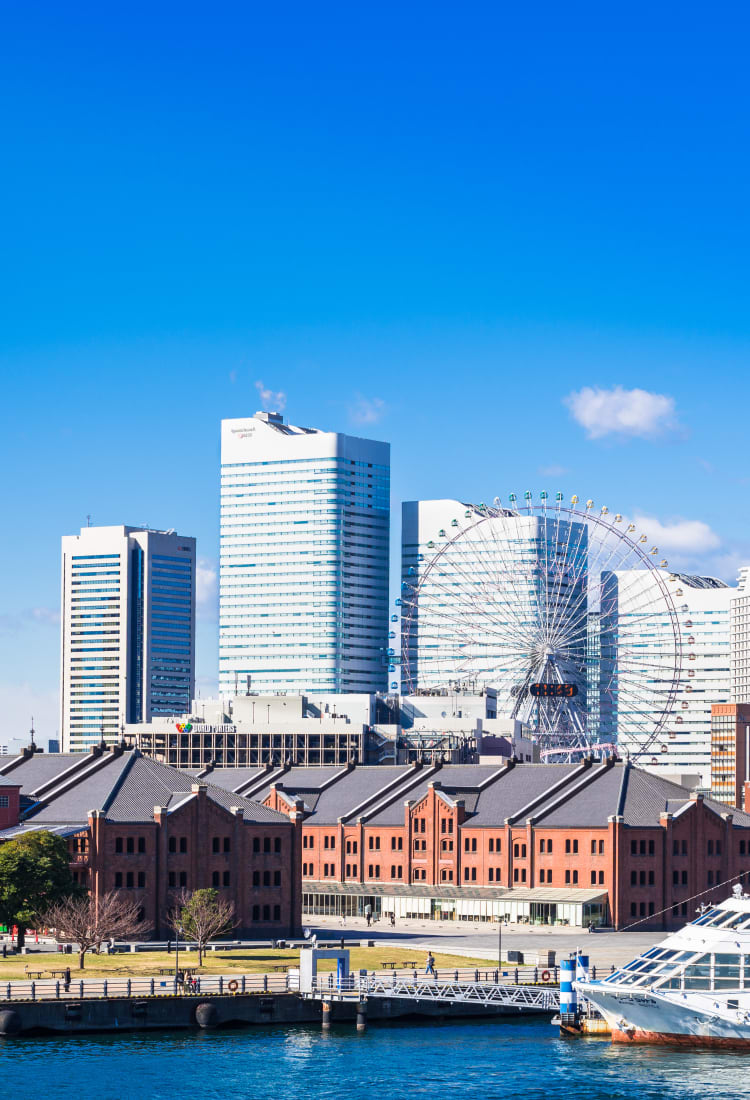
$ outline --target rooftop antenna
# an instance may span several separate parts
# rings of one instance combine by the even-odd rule
[[[86,526],[90,528],[91,526],[91,514],[87,514],[86,518],[87,522]]]
[[[30,746],[33,750],[35,747],[35,737],[34,720],[32,714],[31,718],[30,739]]]

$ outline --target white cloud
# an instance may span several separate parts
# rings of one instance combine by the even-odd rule
[[[554,464],[540,467],[538,472],[541,476],[550,477],[560,477],[568,473],[568,469],[560,465]]]
[[[259,380],[255,382],[255,387],[259,394],[262,406],[265,411],[283,412],[286,406],[286,394],[282,391],[275,392],[264,386],[263,382]]]
[[[379,422],[385,414],[388,409],[384,400],[378,397],[368,398],[358,395],[355,402],[349,406],[349,414],[350,418],[354,423],[361,424],[373,424]]]
[[[643,515],[635,515],[633,521],[639,532],[643,533],[665,553],[674,552],[690,555],[697,555],[718,549],[721,545],[721,539],[708,524],[698,520],[675,519],[662,522],[654,517]]]
[[[217,617],[218,581],[216,563],[210,559],[202,558],[197,560],[196,573],[196,617],[202,621],[215,621]]]
[[[598,439],[610,434],[634,437],[652,437],[676,428],[677,422],[674,398],[668,395],[653,393],[637,388],[628,390],[619,385],[608,390],[598,387],[585,387],[568,395],[564,400],[574,419],[585,429],[589,439]]]

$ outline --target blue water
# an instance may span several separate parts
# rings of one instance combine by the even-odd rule
[[[536,1021],[374,1025],[363,1035],[357,1035],[352,1025],[336,1027],[327,1035],[314,1028],[265,1028],[208,1032],[177,1032],[12,1040],[0,1041],[0,1089],[5,1097],[29,1096],[51,1100],[205,1100],[240,1096],[255,1100],[307,1100],[311,1098],[382,1100],[413,1096],[423,1100],[461,1096],[475,1100],[557,1098],[568,1100],[650,1100],[654,1098],[715,1100],[745,1095],[750,1084],[750,1055],[727,1052],[688,1053],[661,1047],[623,1047],[601,1040],[560,1040],[548,1022]]]

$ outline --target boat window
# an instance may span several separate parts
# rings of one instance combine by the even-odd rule
[[[716,953],[714,957],[714,989],[738,989],[740,985],[740,971],[741,955],[735,954]]]
[[[734,911],[725,911],[724,919],[718,922],[717,923],[719,927],[726,928],[734,928],[739,921],[747,919],[747,913],[738,913]]]
[[[723,927],[730,929],[746,928],[750,922],[750,914],[745,912],[741,913],[735,913],[732,917]]]
[[[684,969],[684,989],[709,989],[711,985],[711,957],[708,955],[701,955],[696,962],[687,965]]]
[[[715,910],[709,915],[709,919],[706,922],[706,926],[715,927],[721,926],[729,919],[731,914],[726,910]]]
[[[708,923],[716,913],[716,909],[711,909],[694,921],[690,923],[695,926],[704,925]]]

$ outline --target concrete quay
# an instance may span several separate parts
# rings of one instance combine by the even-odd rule
[[[246,994],[170,995],[77,999],[17,1000],[0,1002],[0,1037],[9,1039],[17,1036],[167,1029],[205,1029],[254,1025],[300,1024],[321,1027],[325,1030],[338,1024],[354,1025],[362,1032],[366,1020],[373,1022],[419,1017],[450,1018],[513,1016],[539,1012],[534,1009],[493,1005],[400,1000],[386,997],[368,998],[364,1012],[359,997],[305,998],[294,992],[265,994],[254,993]]]

